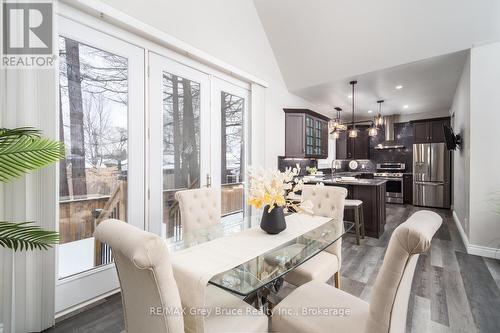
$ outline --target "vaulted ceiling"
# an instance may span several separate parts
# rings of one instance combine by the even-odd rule
[[[421,0],[417,1],[385,0],[376,1],[362,0],[254,0],[258,13],[274,52],[284,79],[290,91],[317,104],[328,104],[336,102],[334,88],[342,83],[347,84],[348,80],[367,73],[376,72],[382,81],[385,77],[384,69],[416,62],[422,60],[469,49],[473,46],[500,40],[500,0]],[[450,90],[456,79],[445,80],[441,76],[457,68],[451,64],[447,69],[427,74],[426,78],[421,77],[420,83],[441,82],[439,91]],[[446,59],[457,65],[460,57],[436,58],[441,65]],[[436,62],[430,61],[425,68],[415,68],[429,72]],[[365,86],[366,94],[370,89],[376,96],[376,86]],[[436,108],[445,103],[438,102],[425,107]],[[399,78],[411,85],[412,77]],[[412,112],[421,112],[423,108],[415,108]],[[413,73],[410,68],[408,75]],[[410,101],[406,103],[417,104]]]

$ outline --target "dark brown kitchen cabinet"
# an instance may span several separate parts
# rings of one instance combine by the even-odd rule
[[[437,143],[444,142],[444,135],[443,126],[444,124],[449,125],[451,119],[447,117],[443,118],[432,119],[413,121],[414,135],[414,143]]]
[[[348,159],[348,150],[347,143],[348,137],[347,132],[344,131],[339,133],[339,137],[336,141],[336,159]]]
[[[370,138],[367,131],[368,127],[366,126],[358,126],[359,131],[357,137],[353,139],[354,143],[354,151],[353,156],[354,154],[354,159],[369,159],[370,157]]]
[[[284,109],[285,115],[285,157],[314,158],[323,159],[328,158],[328,124],[329,118],[313,111],[306,109]]]
[[[428,134],[428,123],[415,123],[414,126],[414,143],[424,143],[428,142],[429,135]]]
[[[435,142],[439,143],[441,142],[445,142],[444,132],[443,127],[443,125],[450,125],[450,120],[448,119],[446,120],[432,121],[430,124],[430,138],[431,142]]]
[[[370,159],[370,138],[367,131],[368,126],[356,126],[359,130],[357,138],[352,138],[348,137],[348,131],[341,132],[339,137],[336,141],[336,159]]]
[[[411,174],[404,174],[403,177],[403,203],[406,204],[412,204],[413,202],[413,175]]]
[[[386,220],[386,184],[384,183],[377,186],[351,185],[334,185],[347,188],[348,192],[347,197],[349,199],[354,199],[363,201],[363,210],[366,235],[369,237],[379,238],[384,232]],[[344,221],[354,221],[353,209],[346,209],[344,212]]]

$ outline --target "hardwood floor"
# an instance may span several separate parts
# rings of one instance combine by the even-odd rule
[[[430,251],[420,256],[414,278],[408,309],[407,332],[500,332],[500,261],[467,254],[450,211],[446,210],[434,210],[443,217],[443,224],[434,237]],[[342,261],[342,289],[368,301],[370,296],[371,289],[382,261],[388,241],[393,230],[410,215],[421,208],[404,205],[387,205],[387,222],[384,235],[380,239],[368,238],[357,247],[354,237],[350,236],[344,239]]]
[[[407,333],[434,332],[500,332],[500,260],[488,259],[467,254],[450,212],[446,210],[434,210],[443,217],[443,224],[434,238],[429,253],[420,256],[414,279],[408,308]],[[358,246],[353,235],[348,235],[344,238],[341,273],[342,277],[341,284],[342,289],[356,296],[369,300],[371,290],[384,256],[385,250],[393,230],[409,216],[421,208],[405,205],[387,205],[387,222],[384,234],[379,239],[367,238]],[[120,296],[116,295],[109,298],[92,308],[58,323],[46,332],[121,332],[124,328]],[[286,284],[277,296],[282,299],[294,288]]]

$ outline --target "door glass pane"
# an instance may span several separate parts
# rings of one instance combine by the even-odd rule
[[[244,142],[244,107],[245,99],[222,91],[221,94],[221,209],[222,215],[234,214],[243,211],[244,195],[244,180],[245,170],[244,151],[245,147]]]
[[[163,101],[163,156],[162,160],[163,174],[163,223],[167,238],[180,235],[181,227],[179,208],[174,196],[178,190],[199,188],[200,182],[200,84],[179,76],[168,73],[163,73],[162,81]]]
[[[58,43],[60,60],[59,77],[60,96],[59,107],[60,124],[59,128],[60,140],[65,142],[66,150],[66,158],[60,162],[59,191],[59,227],[60,235],[59,258],[59,279],[102,265],[112,262],[110,248],[91,237],[97,224],[109,217],[127,221],[127,210],[128,122],[127,118],[128,80],[128,59],[64,37],[59,37]]]

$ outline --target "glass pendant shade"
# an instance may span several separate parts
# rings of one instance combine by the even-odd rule
[[[353,128],[350,130],[349,130],[348,134],[350,138],[356,138],[358,135],[358,129],[356,129],[355,127]]]
[[[332,133],[332,138],[335,139],[339,139],[340,135],[339,131],[338,130],[334,130]]]
[[[372,137],[374,137],[378,135],[378,129],[373,123],[372,125],[368,130],[368,135]]]
[[[383,125],[383,118],[381,114],[381,107],[384,100],[378,100],[377,102],[379,105],[379,111],[377,115],[376,117],[375,115],[374,122],[376,127],[379,127]]]
[[[332,123],[332,127],[336,129],[337,128],[339,127],[340,123],[339,119],[337,118],[338,119],[334,119]]]

